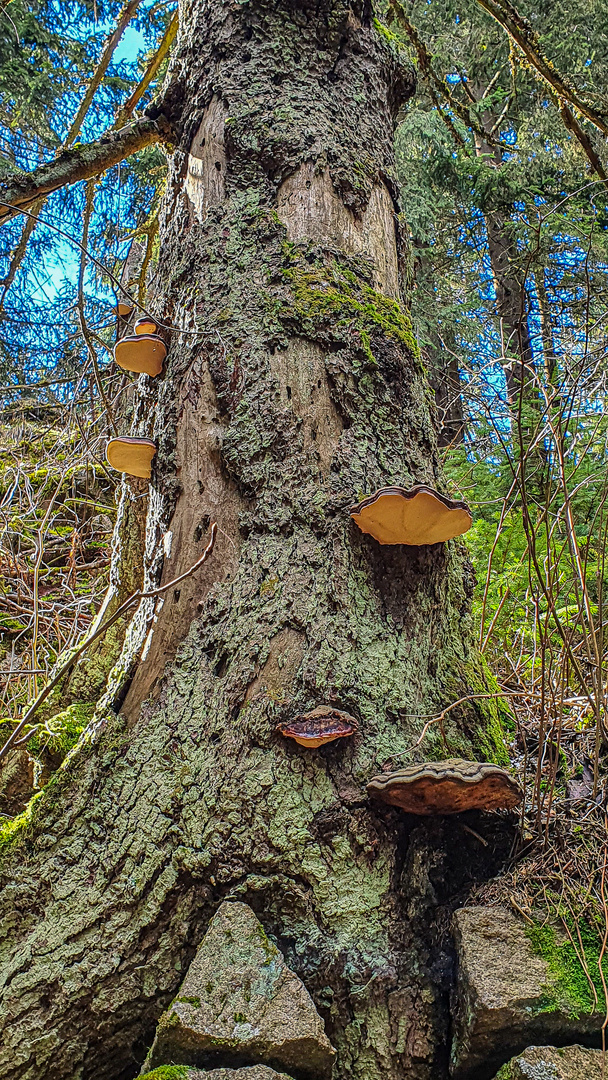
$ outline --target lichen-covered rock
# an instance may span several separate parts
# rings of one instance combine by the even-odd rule
[[[189,1080],[292,1080],[286,1073],[278,1073],[274,1070],[264,1065],[256,1065],[235,1070],[229,1069],[216,1069],[209,1071],[191,1071]]]
[[[602,1080],[602,1052],[577,1045],[560,1048],[549,1046],[530,1046],[519,1055],[513,1058],[499,1070],[494,1080]]]
[[[278,1073],[274,1070],[264,1065],[256,1065],[234,1070],[221,1068],[208,1071],[181,1065],[173,1065],[169,1066],[162,1066],[144,1075],[140,1080],[293,1080],[284,1073]]]
[[[161,1066],[151,1072],[147,1072],[140,1080],[199,1080],[201,1074],[199,1070],[183,1065],[170,1065],[168,1066]]]
[[[508,1059],[534,1044],[549,1044],[567,1039],[575,1041],[601,1029],[605,1014],[590,1006],[587,1012],[568,992],[555,967],[535,951],[525,924],[504,907],[468,907],[455,912],[454,931],[458,962],[457,981],[452,1003],[454,1026],[451,1067],[455,1080],[485,1080]]]
[[[300,1076],[330,1077],[335,1052],[325,1034],[322,1020],[301,980],[289,969],[277,947],[270,941],[253,911],[244,903],[224,902],[215,914],[176,998],[161,1020],[145,1067],[152,1068],[165,1062],[206,1065],[223,1057],[227,1064],[238,1062],[264,1062],[277,1068],[295,1069]],[[216,1080],[224,1080],[220,1071]]]

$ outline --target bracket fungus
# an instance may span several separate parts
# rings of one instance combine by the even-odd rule
[[[154,335],[157,333],[158,327],[155,321],[153,321],[149,316],[144,316],[136,321],[134,327],[135,335]]]
[[[522,800],[522,792],[518,783],[502,768],[490,763],[473,762],[454,758],[441,761],[413,765],[397,771],[374,777],[366,786],[369,795],[409,813],[428,816],[456,814],[470,809],[493,810],[514,808]]]
[[[117,316],[125,318],[129,315],[133,309],[133,305],[127,301],[119,301],[114,308],[114,312]]]
[[[135,476],[148,479],[151,475],[151,463],[156,451],[156,444],[151,440],[143,438],[119,437],[109,440],[106,447],[106,454],[109,464],[117,470]]]
[[[139,373],[145,373],[151,376],[160,374],[167,349],[164,340],[155,334],[142,333],[126,337],[117,342],[114,349],[114,358],[116,362],[122,369]]]
[[[284,736],[292,739],[301,746],[313,749],[330,742],[353,735],[358,729],[357,721],[347,713],[326,705],[322,705],[309,712],[277,725],[277,731]]]
[[[350,515],[361,530],[372,536],[382,545],[404,544],[414,546],[433,544],[446,541],[467,532],[472,523],[472,516],[466,503],[452,500],[425,485],[417,485],[408,490],[395,486],[383,487],[351,508]]]

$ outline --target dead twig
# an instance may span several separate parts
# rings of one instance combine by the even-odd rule
[[[213,550],[217,533],[217,522],[212,522],[210,540],[201,557],[185,572],[164,585],[147,592],[138,590],[134,593],[77,648],[46,685],[29,708],[0,751],[0,761],[4,759],[15,744],[18,737],[49,695],[93,642],[101,636],[125,614],[130,608],[141,600],[159,597],[182,581],[189,577],[206,562]]]

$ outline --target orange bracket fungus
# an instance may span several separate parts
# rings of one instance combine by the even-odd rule
[[[120,437],[109,440],[107,444],[106,451],[107,460],[111,466],[117,470],[137,477],[150,478],[151,474],[151,463],[156,451],[156,444],[151,440],[143,438]]]
[[[347,713],[326,705],[322,705],[309,712],[277,726],[277,731],[284,736],[292,739],[300,745],[312,749],[333,741],[353,735],[358,729],[357,721]]]
[[[162,338],[154,334],[140,333],[133,336],[126,337],[117,342],[114,349],[114,358],[117,364],[125,370],[156,376],[162,371],[163,362],[167,352],[167,348]]]
[[[402,809],[408,813],[427,816],[456,814],[470,809],[493,810],[515,808],[522,800],[522,791],[517,782],[503,769],[491,763],[471,762],[455,758],[442,761],[413,765],[397,771],[375,777],[367,784],[367,791],[370,796]]]
[[[451,500],[425,485],[417,485],[408,490],[394,486],[382,488],[350,509],[350,515],[363,532],[371,535],[382,545],[404,544],[414,546],[433,544],[446,541],[467,532],[473,522],[467,503]]]
[[[134,327],[135,335],[152,335],[156,334],[158,328],[156,323],[150,317],[144,316],[136,321]]]
[[[129,302],[125,301],[119,301],[115,307],[114,312],[117,316],[122,317],[126,317],[130,314],[133,309],[133,305]]]

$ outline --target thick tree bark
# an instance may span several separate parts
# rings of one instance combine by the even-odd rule
[[[173,103],[181,103],[181,140],[173,159],[165,202],[156,314],[174,327],[165,377],[142,388],[136,430],[158,440],[146,531],[146,583],[169,581],[199,558],[211,519],[222,529],[211,561],[154,609],[147,600],[131,625],[97,727],[53,779],[3,852],[1,1077],[5,1080],[126,1080],[135,1075],[160,1013],[176,989],[219,901],[231,896],[249,902],[312,994],[338,1052],[336,1080],[435,1080],[446,1075],[445,992],[450,980],[441,913],[482,869],[488,853],[457,821],[416,825],[404,815],[368,803],[364,785],[393,755],[406,753],[423,729],[424,717],[464,695],[488,688],[469,633],[470,569],[461,542],[422,548],[380,547],[351,524],[348,505],[383,484],[440,483],[428,388],[399,292],[403,244],[393,182],[393,117],[414,86],[410,70],[359,1],[184,0],[173,76]],[[436,724],[405,762],[446,753],[487,757],[502,753],[496,703],[474,703],[446,716],[443,743]],[[275,734],[276,722],[326,703],[352,713],[361,726],[357,737],[309,752]]]

